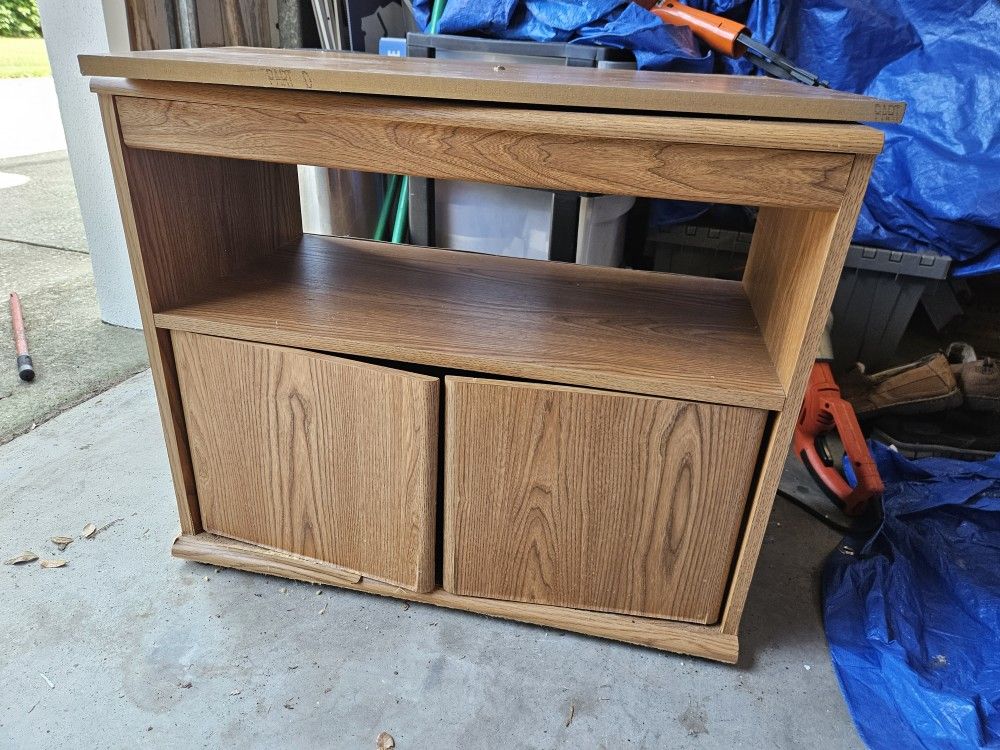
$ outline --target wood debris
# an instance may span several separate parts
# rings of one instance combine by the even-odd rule
[[[82,537],[86,539],[93,538],[97,532],[97,528],[95,524],[91,523],[87,523],[83,529],[82,533]]]
[[[230,693],[231,696],[236,696],[240,694],[241,690],[237,688],[237,689],[232,690]]]
[[[50,689],[54,689],[55,685],[45,674],[40,672],[39,674],[49,687]]]
[[[95,533],[102,533],[118,523],[124,520],[123,518],[117,518],[106,524],[97,529]]]
[[[376,742],[376,750],[392,750],[395,746],[394,738],[387,731],[381,731],[377,737]]]
[[[187,689],[192,687],[192,682],[190,680],[179,683],[178,686],[183,689]]]
[[[60,559],[40,559],[40,566],[43,568],[59,568],[63,567],[68,563],[64,560]]]
[[[25,551],[19,555],[5,560],[3,564],[8,565],[16,565],[33,562],[39,557],[30,551]]]
[[[50,541],[58,547],[62,551],[63,550],[74,541],[73,537],[59,535],[61,536],[54,536],[50,538]]]
[[[568,727],[571,723],[575,715],[575,704],[571,703],[569,713],[564,726]]]

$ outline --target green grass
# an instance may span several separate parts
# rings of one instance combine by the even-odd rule
[[[47,76],[51,74],[43,38],[0,38],[0,79]]]

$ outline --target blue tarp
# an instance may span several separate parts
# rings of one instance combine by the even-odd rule
[[[978,463],[944,459],[909,460],[879,444],[870,444],[885,484],[883,523],[869,540],[848,540],[827,559],[823,577],[824,620],[832,661],[860,735],[873,750],[921,748],[946,749],[1000,747],[1000,457]]]
[[[859,243],[910,251],[935,249],[961,261],[979,261],[955,272],[969,274],[1000,270],[1000,88],[1000,3],[995,0],[959,0],[949,3],[927,0],[690,0],[690,5],[746,22],[758,39],[779,50],[838,89],[908,102],[904,123],[884,126],[887,147],[876,163],[854,238]],[[449,0],[441,19],[440,32],[501,38],[598,44],[634,51],[639,68],[699,72],[751,72],[751,66],[743,60],[732,61],[705,51],[686,29],[665,26],[642,8],[619,0]],[[666,221],[688,221],[698,210],[689,204],[658,215]],[[413,0],[417,20],[425,27],[431,0]]]

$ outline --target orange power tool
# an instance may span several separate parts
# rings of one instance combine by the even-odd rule
[[[780,54],[752,38],[752,33],[748,27],[738,22],[670,0],[635,0],[638,4],[651,12],[666,24],[688,27],[693,34],[718,53],[734,58],[744,57],[754,65],[775,77],[800,82],[810,86],[829,87],[828,83],[817,76],[799,67]]]
[[[850,403],[843,398],[832,374],[829,362],[821,358],[814,363],[794,436],[794,449],[816,482],[833,501],[849,516],[863,516],[872,499],[882,494],[884,487],[877,468],[862,434],[856,415]],[[830,445],[834,433],[838,436],[845,455],[856,478],[856,484],[853,488],[841,473]]]

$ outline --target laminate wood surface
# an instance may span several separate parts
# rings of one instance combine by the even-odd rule
[[[231,274],[302,235],[297,172],[294,166],[243,160],[127,148],[122,152],[131,190],[131,200],[150,303],[154,312],[185,302],[219,279]]]
[[[641,140],[844,153],[880,153],[885,138],[877,128],[856,124],[802,121],[759,120],[713,117],[675,116],[613,112],[540,109],[536,107],[459,103],[450,101],[367,95],[335,94],[318,92],[110,78],[91,78],[91,91],[123,98],[142,98],[318,114],[330,117],[463,128],[604,138],[611,134],[620,139]]]
[[[587,108],[816,120],[900,122],[905,104],[757,76],[732,76],[601,69],[393,57],[308,50],[279,50],[248,48],[225,48],[79,56],[83,75],[322,91]]]
[[[706,623],[717,620],[767,416],[763,411],[572,388],[448,376],[446,380],[444,589],[456,594]]]
[[[323,561],[416,591],[429,591],[434,585],[434,528],[437,464],[438,379],[314,353],[240,341],[175,332],[172,337],[203,526],[207,531]]]
[[[716,626],[702,626],[679,622],[565,608],[453,595],[439,588],[427,593],[411,592],[396,586],[367,578],[355,582],[345,579],[343,570],[322,562],[228,539],[207,533],[193,535],[183,534],[173,543],[172,554],[177,558],[298,580],[326,584],[353,590],[556,628],[734,664],[738,657],[738,638]]]
[[[331,110],[321,113],[130,97],[116,99],[125,143],[134,147],[367,171],[405,174],[440,179],[459,179],[540,188],[736,204],[838,207],[853,160],[853,154],[667,141],[661,136],[646,140],[616,137],[618,127],[596,135],[512,131],[502,117],[491,128],[428,124],[368,115],[364,107],[351,106],[345,114]],[[565,113],[567,124],[587,119],[584,113]]]
[[[295,246],[289,246],[242,273],[218,281],[200,300],[155,315],[156,324],[162,327],[359,356],[539,380],[769,409],[780,409],[785,397],[741,285],[736,282],[512,258],[307,235]]]
[[[815,360],[873,165],[873,157],[857,156],[843,204],[833,217],[790,210],[779,212],[762,212],[752,241],[744,283],[751,301],[768,328],[765,335],[788,393],[787,405],[776,417],[766,444],[742,539],[737,554],[721,625],[727,634],[737,632],[764,537],[809,376]],[[805,258],[786,257],[782,251],[799,251]]]

